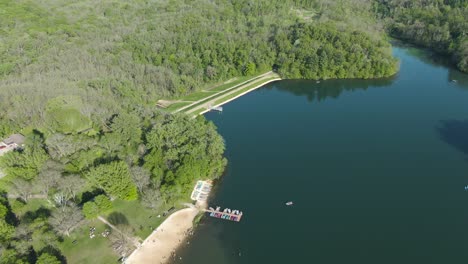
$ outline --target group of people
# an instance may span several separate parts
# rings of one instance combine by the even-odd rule
[[[89,231],[90,231],[89,237],[91,238],[91,239],[95,237],[95,233],[96,229],[95,227],[90,227]],[[108,237],[110,233],[110,231],[111,230],[107,229],[105,231],[100,234],[104,237]]]

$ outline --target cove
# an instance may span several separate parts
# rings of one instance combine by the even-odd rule
[[[463,189],[468,183],[468,76],[436,61],[425,53],[410,47],[395,47],[394,54],[402,61],[399,75],[389,79],[374,80],[282,81],[273,83],[225,105],[223,113],[206,113],[206,117],[214,122],[225,139],[229,164],[226,172],[217,185],[209,205],[243,210],[244,214],[242,221],[237,223],[204,217],[187,245],[180,249],[175,263],[205,264],[270,263],[371,264],[466,263],[468,256],[468,192]],[[286,201],[295,201],[293,206],[285,206]]]

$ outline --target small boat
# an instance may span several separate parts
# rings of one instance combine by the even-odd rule
[[[290,201],[285,203],[287,204],[285,205],[290,206],[294,204],[292,203],[294,202]]]
[[[458,81],[455,79],[453,79],[450,81],[456,83]]]

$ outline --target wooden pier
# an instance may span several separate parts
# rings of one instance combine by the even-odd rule
[[[238,222],[240,222],[243,215],[242,211],[236,210],[232,210],[228,208],[227,208],[222,211],[221,212],[220,207],[218,207],[215,209],[214,209],[210,207],[207,211],[206,209],[205,212],[209,213],[210,218],[211,217]]]

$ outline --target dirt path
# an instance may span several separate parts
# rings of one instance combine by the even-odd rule
[[[107,225],[115,231],[121,234],[131,241],[132,241],[136,248],[140,247],[139,239],[138,239],[134,237],[130,237],[126,234],[110,223],[104,218],[102,216],[98,216],[98,220],[99,220]]]
[[[168,217],[141,245],[140,248],[136,249],[128,258],[125,262],[127,264],[158,264],[165,263],[170,259],[171,255],[178,247],[182,243],[188,232],[192,227],[194,219],[200,210],[193,208],[187,208],[178,211]]]

